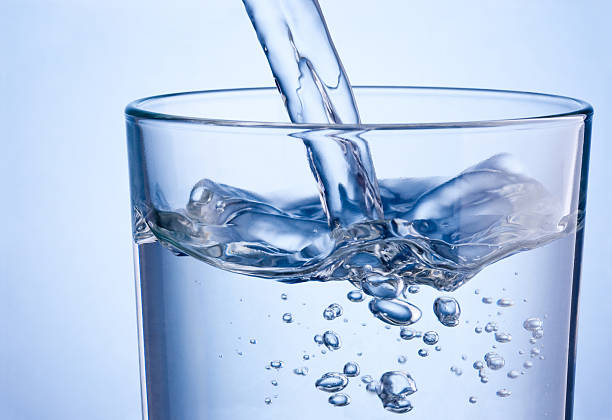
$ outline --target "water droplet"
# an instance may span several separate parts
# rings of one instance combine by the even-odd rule
[[[380,384],[378,388],[378,395],[385,409],[392,412],[399,413],[404,413],[411,410],[412,406],[407,397],[417,391],[416,383],[408,373],[400,371],[391,371],[383,374],[380,380]]]
[[[340,338],[339,337],[335,332],[331,331],[326,331],[323,335],[323,344],[330,350],[336,350],[340,348],[341,344]]]
[[[478,326],[476,326],[474,330],[476,332],[474,333],[481,334],[483,330],[483,328],[479,326]]]
[[[284,315],[283,313],[282,320],[286,323],[291,323],[293,322],[293,318],[291,313],[285,313]]]
[[[286,293],[282,293],[280,297],[281,297],[282,300],[287,300],[287,296],[288,297]]]
[[[271,400],[268,396],[264,401],[266,405],[270,405],[272,401]]]
[[[514,305],[514,301],[512,299],[508,298],[501,298],[497,300],[497,305],[501,307],[510,307]]]
[[[496,392],[497,396],[502,397],[508,397],[511,395],[511,391],[507,390],[509,389],[501,388],[503,389],[500,389]]]
[[[369,303],[369,309],[373,315],[382,321],[392,325],[409,325],[418,321],[421,316],[421,311],[415,306],[400,299],[386,300],[374,298]]]
[[[359,290],[353,290],[349,292],[348,291],[347,297],[349,301],[354,302],[360,302],[364,300],[364,298],[363,293]]]
[[[320,378],[316,381],[315,386],[320,390],[327,392],[336,392],[341,390],[345,388],[348,384],[348,380],[344,374],[330,372],[325,374]]]
[[[483,303],[486,304],[492,304],[493,302],[493,298],[489,297],[483,297],[482,300]]]
[[[385,299],[392,299],[397,297],[403,288],[404,284],[402,280],[396,279],[392,279],[379,276],[375,276],[364,279],[361,283],[361,287],[364,293],[365,293],[376,298]]]
[[[328,400],[329,403],[334,406],[339,407],[345,406],[349,404],[350,403],[350,399],[347,395],[340,393],[336,393],[338,394],[331,395]]]
[[[318,334],[314,336],[314,339],[315,343],[319,344],[323,344],[323,336],[319,334]]]
[[[398,363],[402,364],[406,363],[407,359],[405,356],[402,355],[398,357],[398,360],[397,358]]]
[[[427,331],[423,336],[423,342],[428,345],[435,345],[438,341],[438,334],[434,331]]]
[[[279,360],[275,360],[270,362],[270,367],[275,369],[279,369],[283,367],[284,363],[283,362]]]
[[[542,320],[534,317],[535,318],[528,318],[528,319],[524,321],[523,326],[525,330],[529,331],[533,331],[542,328],[543,324]]]
[[[472,404],[478,403],[477,402],[477,397],[473,396],[470,396],[468,401]]]
[[[500,343],[507,343],[511,341],[513,339],[512,338],[511,334],[502,332],[496,332],[495,335],[495,340]]]
[[[473,368],[479,370],[484,368],[484,363],[481,361],[475,361],[473,364]]]
[[[414,294],[418,293],[420,291],[420,287],[417,285],[413,285],[409,286],[408,289],[407,289],[409,293]]]
[[[294,374],[302,376],[306,376],[307,375],[309,371],[308,367],[307,367],[303,366],[305,367],[296,368],[293,370]]]
[[[333,303],[326,308],[323,313],[323,317],[327,320],[332,320],[342,315],[343,311],[342,307],[338,304],[337,303]]]
[[[250,339],[249,342],[251,344],[256,344],[256,340],[254,339]]]
[[[484,359],[488,367],[493,370],[498,370],[505,366],[505,360],[498,354],[494,352],[488,352],[484,357]]]
[[[533,367],[533,363],[530,361],[526,361],[523,363],[523,367],[527,369],[529,369]]]
[[[512,370],[507,373],[507,377],[513,379],[518,377],[519,375],[520,377],[520,372],[517,370]]]
[[[343,372],[344,374],[349,377],[354,377],[358,376],[360,371],[359,366],[357,363],[353,362],[348,362],[344,365]]]
[[[485,331],[488,333],[498,331],[498,325],[494,322],[490,322],[485,325]]]
[[[419,349],[418,351],[418,355],[422,357],[425,357],[429,355],[428,350],[424,349]]]
[[[278,386],[278,382],[276,380],[272,380],[271,383],[273,386]]]

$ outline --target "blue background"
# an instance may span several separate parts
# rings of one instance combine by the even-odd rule
[[[272,79],[240,0],[156,1],[3,0],[0,10],[0,112],[2,156],[0,160],[2,237],[0,257],[0,418],[4,420],[57,419],[139,419],[139,382],[130,232],[130,214],[123,109],[127,102],[138,97],[184,90],[271,85]],[[612,130],[612,2],[552,0],[460,1],[419,2],[403,0],[370,1],[321,0],[321,6],[353,84],[401,84],[481,87],[540,91],[579,97],[592,103],[596,111],[594,126],[580,319],[576,409],[577,420],[607,420],[612,418],[612,366],[610,362],[612,305],[608,296],[612,247],[609,223],[612,174],[610,137]]]

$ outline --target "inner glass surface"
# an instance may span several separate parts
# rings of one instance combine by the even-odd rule
[[[463,122],[484,122],[561,116],[569,114],[590,113],[590,106],[582,101],[566,97],[531,93],[472,89],[400,87],[356,87],[354,91],[363,124],[429,124]],[[275,88],[256,88],[174,94],[140,100],[129,105],[127,111],[128,115],[150,118],[171,119],[190,119],[264,122],[274,124],[286,124],[290,123],[280,95]],[[236,101],[240,101],[240,106],[236,108]]]

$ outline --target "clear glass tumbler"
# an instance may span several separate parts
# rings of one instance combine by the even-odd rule
[[[332,418],[374,420],[404,414],[412,419],[571,419],[576,323],[592,110],[588,104],[571,98],[519,92],[443,88],[361,87],[354,90],[364,124],[354,126],[289,124],[279,93],[271,88],[182,93],[138,100],[126,107],[144,420],[287,419]],[[370,151],[384,218],[330,228],[323,201],[326,175],[337,169],[354,175],[343,159],[326,161],[326,173],[317,172],[307,146],[311,140],[347,155],[355,142]],[[356,175],[351,181],[357,189],[364,180]],[[339,197],[348,192],[338,184]]]

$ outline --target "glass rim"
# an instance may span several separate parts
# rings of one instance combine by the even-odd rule
[[[500,94],[512,98],[522,97],[551,100],[561,104],[572,105],[572,111],[513,118],[441,122],[411,123],[372,123],[350,124],[308,123],[274,122],[194,117],[156,112],[145,109],[142,105],[151,101],[191,95],[249,92],[278,91],[276,87],[256,87],[221,89],[183,92],[158,95],[143,98],[132,101],[125,108],[126,117],[139,119],[196,124],[225,127],[322,130],[392,130],[458,128],[496,127],[529,123],[546,122],[572,117],[583,116],[585,120],[593,115],[593,108],[590,104],[582,100],[566,96],[534,92],[494,89],[450,87],[378,85],[358,85],[353,87],[357,91],[376,90],[393,90],[446,92],[481,95],[492,94]]]

